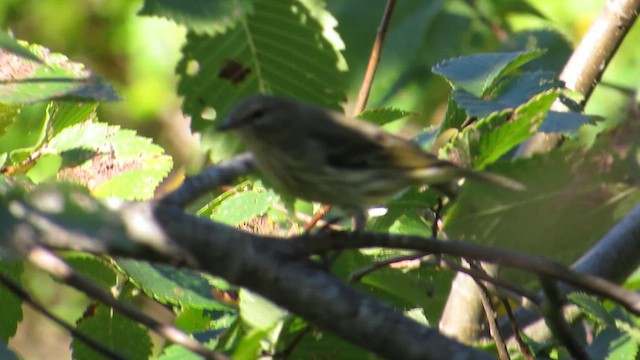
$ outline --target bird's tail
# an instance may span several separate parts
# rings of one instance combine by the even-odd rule
[[[430,166],[414,170],[411,175],[417,182],[429,185],[445,184],[460,178],[466,178],[471,180],[483,182],[514,190],[523,190],[526,188],[522,183],[507,177],[493,173],[473,170],[459,167],[454,164],[447,161],[440,161]]]
[[[476,171],[471,169],[467,169],[459,168],[461,177],[464,177],[471,180],[475,180],[499,186],[513,190],[521,191],[526,189],[525,185],[519,182],[508,177],[493,173],[489,172],[480,171]]]

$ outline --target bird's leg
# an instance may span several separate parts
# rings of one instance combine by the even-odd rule
[[[367,219],[367,215],[366,210],[362,209],[357,209],[354,211],[353,220],[353,231],[357,233],[364,231],[366,224]]]

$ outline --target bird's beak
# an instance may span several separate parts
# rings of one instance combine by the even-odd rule
[[[238,127],[238,123],[231,120],[233,119],[229,118],[225,118],[221,123],[217,125],[216,130],[219,131],[225,131],[234,129]]]

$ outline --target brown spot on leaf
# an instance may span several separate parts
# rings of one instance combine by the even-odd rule
[[[128,171],[142,168],[142,164],[136,159],[127,159],[117,158],[115,152],[111,147],[107,145],[97,151],[89,160],[82,164],[77,166],[72,166],[61,169],[58,174],[58,179],[79,183],[87,187],[92,191],[104,183],[115,177]]]
[[[241,63],[235,60],[227,59],[218,74],[219,78],[228,80],[234,85],[235,85],[241,82],[251,73],[251,69],[245,66]]]
[[[0,49],[0,81],[9,81],[19,79],[28,78],[36,71],[38,64],[23,58],[19,56]]]

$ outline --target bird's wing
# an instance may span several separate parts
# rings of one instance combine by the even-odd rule
[[[435,156],[422,151],[418,146],[409,141],[386,132],[375,125],[362,121],[347,118],[342,114],[323,109],[315,109],[324,113],[313,117],[313,119],[331,119],[331,121],[314,121],[309,127],[309,139],[313,139],[318,142],[320,146],[324,145],[326,164],[336,168],[384,168],[413,169],[437,165],[437,163],[449,163],[439,159]]]

